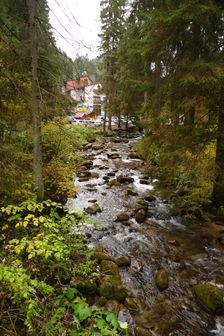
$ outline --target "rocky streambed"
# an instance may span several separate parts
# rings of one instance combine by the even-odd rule
[[[195,221],[186,223],[179,217],[175,213],[167,202],[155,196],[156,181],[144,173],[144,162],[132,151],[132,145],[139,138],[141,134],[122,131],[113,134],[105,139],[104,143],[87,144],[84,150],[85,160],[82,170],[75,179],[75,183],[78,190],[77,198],[69,200],[67,206],[70,210],[76,209],[85,210],[101,227],[95,230],[93,226],[87,225],[86,232],[90,247],[97,247],[96,256],[100,264],[101,279],[98,285],[98,302],[117,313],[120,321],[129,323],[130,333],[137,336],[152,335],[160,336],[185,335],[224,335],[223,301],[224,281],[224,253],[221,236],[224,232],[224,228],[220,222],[217,230],[216,225]]]

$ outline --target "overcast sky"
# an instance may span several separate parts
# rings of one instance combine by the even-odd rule
[[[48,0],[48,4],[50,8],[50,21],[52,26],[54,27],[53,32],[57,42],[57,46],[67,53],[67,55],[73,59],[75,58],[76,54],[88,55],[90,59],[94,58],[100,54],[98,49],[100,41],[97,35],[100,33],[100,0]]]

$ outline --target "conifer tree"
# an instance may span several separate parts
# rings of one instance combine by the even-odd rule
[[[103,54],[103,60],[105,75],[103,84],[104,88],[107,98],[107,109],[109,113],[109,123],[108,128],[111,129],[111,116],[117,112],[117,83],[116,79],[117,67],[117,57],[119,44],[121,37],[123,33],[124,20],[125,6],[126,0],[102,0],[100,4],[101,6],[101,20],[102,26],[101,43]]]

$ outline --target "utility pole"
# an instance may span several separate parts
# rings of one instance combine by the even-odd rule
[[[38,199],[43,201],[44,195],[44,188],[42,172],[42,161],[41,138],[41,130],[40,107],[40,95],[38,81],[38,46],[37,21],[37,0],[28,0],[29,18],[30,40],[31,65],[32,71],[32,111],[33,133],[33,178],[34,186],[37,192]]]

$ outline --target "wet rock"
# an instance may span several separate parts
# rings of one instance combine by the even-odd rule
[[[106,174],[110,177],[111,177],[115,176],[115,172],[109,172]]]
[[[144,222],[147,217],[147,214],[145,210],[143,209],[139,209],[141,210],[138,210],[134,217],[135,217],[136,221],[139,223],[140,223]]]
[[[82,163],[82,167],[83,166],[87,168],[91,168],[93,166],[93,162],[91,161],[86,161]]]
[[[139,155],[136,153],[133,152],[129,154],[128,157],[130,159],[141,159]]]
[[[139,196],[137,195],[139,194],[131,189],[127,189],[126,194],[127,192],[127,196]]]
[[[135,318],[135,321],[136,325],[144,328],[149,329],[153,328],[155,324],[157,319],[158,319],[158,316],[155,312],[151,311],[144,311],[143,313]]]
[[[123,176],[121,175],[117,177],[117,181],[122,184],[126,183],[130,183],[134,182],[134,178],[126,176]]]
[[[214,314],[219,314],[224,313],[224,294],[222,290],[218,287],[212,284],[208,283],[203,283],[195,286],[194,287],[194,293],[198,301],[202,307],[204,309],[208,312]]]
[[[105,305],[105,307],[108,311],[113,312],[117,315],[119,312],[120,307],[120,303],[116,300],[108,300]]]
[[[108,158],[113,159],[121,158],[119,157],[121,156],[117,153],[109,153],[107,154]]]
[[[137,326],[135,328],[135,335],[138,336],[148,336],[152,335],[150,331],[147,329],[143,327]]]
[[[92,200],[88,200],[88,202],[92,203],[96,203],[97,201],[97,199],[90,199]]]
[[[89,181],[89,178],[91,177],[81,177],[77,180],[80,182],[84,182]]]
[[[81,178],[86,177],[90,177],[91,176],[91,172],[89,171],[84,171],[80,172],[76,175]]]
[[[125,213],[120,213],[119,215],[118,213],[116,220],[114,221],[119,222],[125,222],[129,220],[129,216]]]
[[[119,138],[113,138],[113,140],[111,140],[115,143],[118,143],[123,142],[123,139]]]
[[[141,304],[139,302],[137,298],[129,297],[127,297],[124,302],[124,304],[131,313],[135,315],[138,313],[141,308]]]
[[[112,180],[108,182],[108,186],[112,187],[115,186],[120,186],[120,183],[116,180],[118,179],[112,179]]]
[[[92,236],[92,234],[88,232],[86,232],[85,235],[87,239],[90,239]]]
[[[156,200],[156,197],[151,194],[148,193],[144,195],[144,199],[149,202],[152,202]]]
[[[99,212],[103,212],[102,211],[99,205],[97,204],[99,203],[96,203],[91,206],[86,208],[85,211],[89,214],[95,214]]]
[[[148,185],[151,183],[149,181],[144,179],[140,179],[139,182],[141,184]]]
[[[164,269],[159,270],[156,274],[155,279],[155,281],[156,285],[158,289],[163,290],[167,289],[169,285],[169,277],[168,272]]]
[[[99,173],[95,172],[92,172],[91,174],[91,178],[99,178]]]
[[[126,226],[130,226],[132,224],[128,221],[123,221],[122,224]]]
[[[87,150],[92,148],[92,144],[90,143],[86,144],[83,146],[86,150]]]
[[[115,262],[119,267],[126,266],[130,266],[131,264],[131,258],[128,256],[120,256],[115,258]]]
[[[97,188],[95,187],[87,187],[87,190],[91,192],[97,191]]]
[[[98,150],[102,149],[102,144],[93,144],[92,147],[93,150]]]

